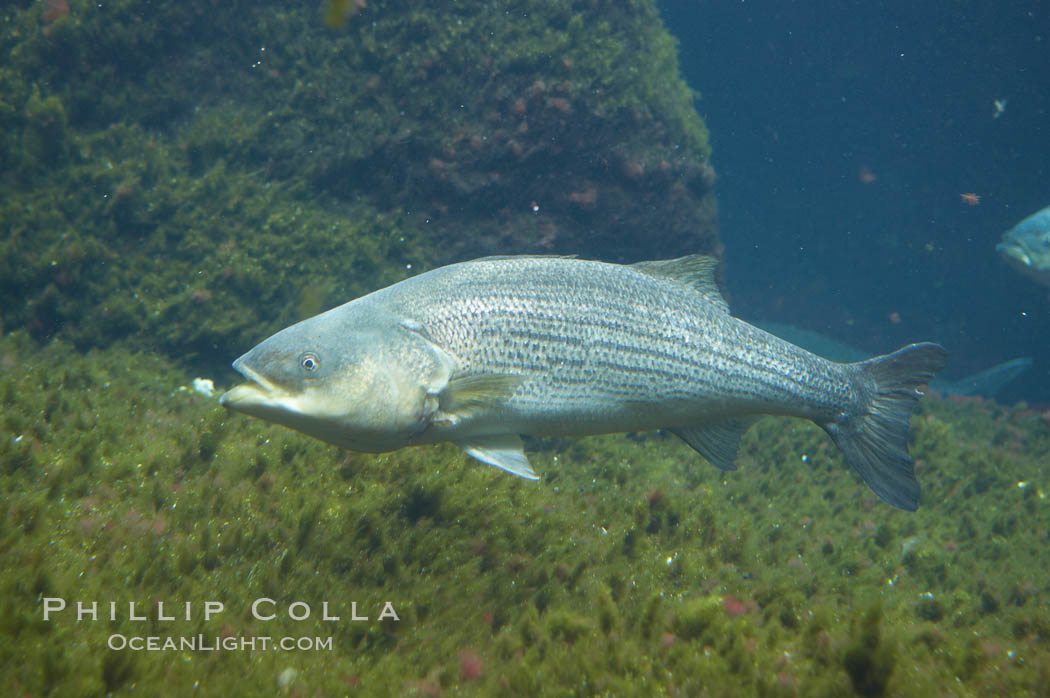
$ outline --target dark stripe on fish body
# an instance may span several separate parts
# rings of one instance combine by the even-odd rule
[[[519,388],[515,400],[549,403],[578,396],[577,386],[589,386],[589,395],[621,398],[632,396],[678,401],[705,397],[744,401],[778,402],[808,400],[837,402],[850,397],[841,394],[842,378],[808,366],[800,366],[794,347],[761,335],[719,311],[706,307],[687,288],[678,292],[668,283],[643,277],[635,280],[661,287],[658,294],[644,288],[624,299],[622,289],[596,284],[567,284],[558,276],[562,296],[523,283],[501,293],[485,282],[458,284],[457,291],[469,298],[447,298],[430,324],[435,334],[451,340],[472,340],[476,346],[459,346],[457,355],[464,360],[466,373],[548,373]],[[790,347],[784,361],[769,356],[768,349]],[[747,342],[757,338],[766,351],[758,352]],[[717,333],[718,320],[728,325],[729,333]],[[612,299],[605,296],[610,289],[617,292]],[[572,291],[585,293],[581,299]]]

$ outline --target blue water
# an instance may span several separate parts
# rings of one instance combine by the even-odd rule
[[[994,253],[1001,232],[1050,203],[1050,2],[931,1],[926,2],[782,1],[735,2],[663,2],[664,21],[679,40],[682,74],[701,96],[696,106],[710,128],[731,303],[736,314],[748,319],[781,321],[813,329],[874,352],[924,338],[942,342],[952,354],[946,376],[960,376],[1018,356],[1033,356],[1035,365],[1025,378],[1002,393],[1001,399],[1050,403],[1050,291],[1011,271]],[[972,192],[981,196],[978,206],[967,205],[959,195]],[[1006,100],[1006,110],[996,119],[994,100]]]

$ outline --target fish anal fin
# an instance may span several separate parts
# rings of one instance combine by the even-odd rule
[[[458,444],[470,456],[486,464],[491,465],[528,480],[538,480],[539,476],[533,471],[524,452],[521,438],[517,435],[492,435],[494,436],[476,437]]]
[[[754,422],[756,418],[748,417],[746,418],[733,418],[707,422],[694,427],[672,429],[671,431],[698,452],[713,465],[722,471],[736,470],[734,462],[738,450],[741,438]]]

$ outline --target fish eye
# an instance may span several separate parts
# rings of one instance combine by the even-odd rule
[[[313,352],[304,352],[299,358],[299,364],[302,369],[307,372],[313,372],[319,367],[320,363],[319,357]]]

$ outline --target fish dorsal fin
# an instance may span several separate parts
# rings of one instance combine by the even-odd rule
[[[742,418],[731,418],[702,424],[696,427],[674,429],[673,432],[720,470],[725,471],[735,470],[734,461],[738,450],[741,437],[756,420],[752,416]]]
[[[551,254],[547,255],[539,254],[528,254],[524,255],[491,255],[468,260],[471,262],[482,262],[511,260],[534,259],[570,259],[574,260],[579,258],[577,254]]]
[[[718,308],[728,313],[729,308],[717,284],[715,275],[719,261],[713,257],[702,255],[690,255],[674,259],[647,261],[640,262],[630,265],[634,269],[650,276],[675,282],[693,289]]]

